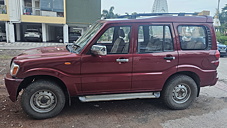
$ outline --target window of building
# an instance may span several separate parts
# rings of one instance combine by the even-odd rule
[[[138,52],[141,53],[149,53],[158,52],[173,51],[173,40],[171,34],[171,32],[169,26],[163,25],[142,25],[144,26],[139,26],[138,37]]]
[[[7,14],[7,10],[4,0],[0,0],[0,14]]]
[[[64,12],[64,6],[63,8],[64,3],[63,0],[40,0],[40,2],[41,10],[46,11],[60,12]]]
[[[178,26],[178,30],[179,36],[181,47],[182,50],[203,50],[207,48],[207,40],[206,31],[205,27],[201,26],[194,26],[188,25],[190,26]]]
[[[4,0],[0,0],[0,5],[5,5],[5,4]]]

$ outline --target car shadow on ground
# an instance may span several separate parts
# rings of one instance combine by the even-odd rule
[[[217,102],[217,100],[221,100],[224,104],[225,99],[221,99],[213,98],[202,95],[201,96],[197,98],[193,104],[188,108],[184,110],[172,110],[170,109],[163,103],[161,99],[141,99],[129,100],[117,101],[97,102],[91,102],[85,103],[81,102],[76,98],[72,98],[72,104],[71,106],[67,105],[66,106],[63,111],[62,110],[61,116],[67,115],[68,116],[83,116],[88,115],[92,116],[95,115],[99,115],[101,116],[107,114],[117,114],[132,115],[136,116],[136,114],[143,115],[143,114],[152,115],[160,114],[159,116],[164,114],[167,113],[182,113],[186,112],[187,114],[189,111],[196,110],[192,112],[190,112],[190,115],[199,115],[207,112],[204,111],[210,110],[211,111],[213,106],[215,105],[208,105],[214,102]],[[220,108],[223,107],[218,105],[214,107]]]

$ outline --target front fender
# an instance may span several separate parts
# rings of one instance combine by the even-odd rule
[[[49,68],[32,68],[34,69],[30,69],[26,71],[22,74],[21,73],[20,78],[25,78],[35,76],[49,76],[57,78],[62,81],[65,85],[68,91],[69,91],[69,95],[71,96],[75,96],[81,93],[81,79],[79,75],[73,75],[67,74],[61,71],[55,69]]]

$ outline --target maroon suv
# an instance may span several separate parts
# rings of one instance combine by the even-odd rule
[[[199,95],[200,87],[215,85],[217,81],[217,68],[219,64],[219,58],[220,54],[217,50],[216,40],[212,17],[206,16],[160,16],[151,18],[139,19],[102,20],[93,25],[89,30],[72,45],[62,46],[37,48],[26,51],[12,59],[10,73],[6,75],[5,82],[10,98],[13,102],[17,100],[18,93],[23,90],[21,102],[22,107],[27,114],[34,118],[38,119],[49,118],[57,115],[63,108],[66,102],[70,102],[70,97],[78,97],[80,101],[84,102],[147,98],[157,98],[161,97],[166,105],[172,109],[186,109]]]

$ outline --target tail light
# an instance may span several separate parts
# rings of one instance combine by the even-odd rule
[[[219,63],[220,53],[217,49],[215,53],[216,60],[211,62],[213,63],[213,64],[218,67]]]
[[[217,49],[215,55],[215,56],[218,61],[220,57],[220,53]]]

